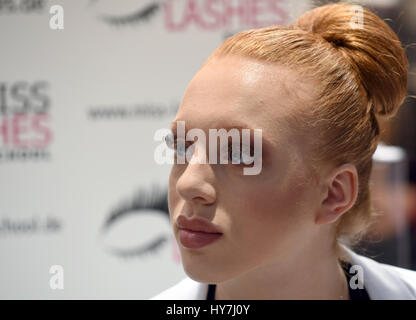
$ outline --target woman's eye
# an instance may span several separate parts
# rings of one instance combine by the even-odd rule
[[[166,144],[168,147],[169,148],[174,150],[176,155],[177,154],[182,155],[186,155],[186,152],[189,146],[186,146],[186,142],[181,144],[178,147],[178,144],[177,137],[172,134],[167,134],[164,139]]]
[[[174,145],[175,136],[174,138],[173,134],[168,134],[164,136],[164,140],[167,146],[171,149],[173,149]]]
[[[236,146],[234,147],[234,151],[231,144],[229,147],[229,151],[228,156],[229,154],[228,160],[233,164],[247,165],[252,163],[252,158],[251,160],[250,154],[246,153],[241,146],[242,145]],[[250,148],[250,153],[252,153],[252,151]]]
[[[252,147],[248,148],[249,153],[244,149],[243,149],[241,145],[235,145],[234,150],[233,149],[232,144],[229,144],[228,147],[224,155],[227,154],[227,161],[232,164],[247,165],[251,164],[253,160],[252,159],[251,155],[253,152]],[[186,141],[184,143],[178,144],[177,137],[172,134],[167,134],[164,138],[166,144],[169,148],[174,150],[175,156],[186,156],[187,150],[188,152],[189,146]]]

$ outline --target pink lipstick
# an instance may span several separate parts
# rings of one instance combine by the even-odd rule
[[[178,218],[176,223],[179,230],[179,239],[181,243],[185,248],[194,249],[198,249],[206,246],[212,243],[221,238],[222,234],[219,228],[210,222],[206,220],[197,217],[195,218],[189,219],[182,215],[181,214]]]

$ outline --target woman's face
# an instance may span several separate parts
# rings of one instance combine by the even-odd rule
[[[208,135],[209,129],[232,128],[243,123],[246,128],[262,129],[262,169],[259,175],[243,175],[244,164],[221,164],[197,163],[173,164],[169,180],[169,210],[175,236],[179,246],[185,271],[193,280],[209,283],[219,283],[260,266],[277,263],[297,253],[318,233],[313,216],[319,205],[318,189],[312,182],[308,165],[307,138],[300,136],[288,117],[295,111],[302,113],[302,101],[310,101],[313,86],[303,82],[294,72],[277,66],[239,57],[224,57],[209,63],[200,70],[191,81],[184,95],[175,120],[183,120],[187,131],[193,128],[200,128]],[[176,221],[180,214],[189,218],[198,217],[208,220],[220,228],[223,234],[218,240],[200,249],[190,249],[183,246],[179,240]]]

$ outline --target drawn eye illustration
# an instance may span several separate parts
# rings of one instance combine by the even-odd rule
[[[100,232],[104,246],[106,251],[115,256],[122,258],[138,257],[148,254],[155,254],[167,243],[170,238],[170,230],[169,215],[167,199],[167,191],[163,191],[154,185],[150,191],[142,188],[129,200],[124,200],[112,210],[105,220]]]
[[[98,6],[106,13],[100,13],[99,18],[105,22],[112,25],[120,26],[129,24],[133,24],[145,21],[148,21],[156,15],[160,10],[164,1],[166,0],[153,1],[149,3],[145,4],[141,4],[139,8],[137,8],[137,1],[128,4],[131,8],[129,13],[122,13],[118,14],[109,12],[116,11],[109,9],[114,9],[114,1],[112,0],[111,2],[103,0],[90,0],[90,6]],[[126,2],[122,3],[126,6]]]

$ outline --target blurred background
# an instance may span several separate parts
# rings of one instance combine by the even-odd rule
[[[286,0],[29,0],[0,0],[0,299],[147,299],[181,280],[185,275],[171,230],[167,202],[167,187],[170,165],[158,165],[154,159],[154,149],[162,143],[153,138],[157,129],[170,127],[187,84],[211,52],[227,37],[242,30],[275,24],[288,25],[306,10],[331,1]],[[416,99],[411,97],[416,91],[416,0],[368,0],[354,2],[369,7],[387,22],[400,37],[410,62],[409,95],[397,116],[383,126],[382,141],[374,156],[372,183],[374,204],[380,214],[360,246],[361,252],[379,261],[416,270]]]

